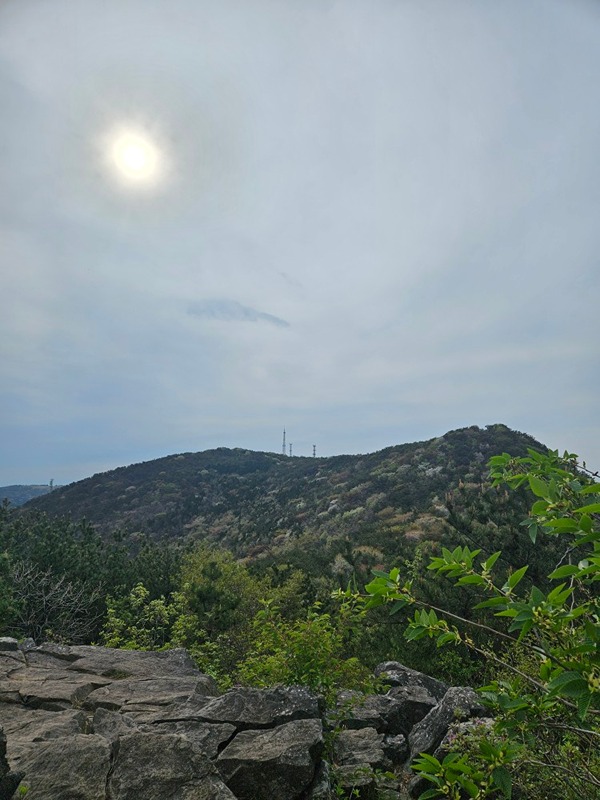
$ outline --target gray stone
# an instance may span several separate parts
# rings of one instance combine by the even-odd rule
[[[140,678],[117,680],[109,683],[103,687],[91,692],[85,699],[85,707],[91,711],[101,707],[114,710],[121,709],[123,713],[142,711],[158,711],[165,707],[171,708],[183,705],[192,695],[199,694],[202,698],[206,697],[206,688],[201,676],[177,677]]]
[[[21,740],[8,741],[8,755],[10,764],[13,769],[24,773],[24,782],[29,788],[26,800],[105,800],[106,777],[110,767],[110,744],[100,736],[78,734],[74,736],[51,739],[39,742],[25,742]]]
[[[303,795],[310,788],[315,776],[315,768],[324,746],[321,722],[312,719],[293,721],[268,730],[249,730],[238,733],[217,759],[217,765],[226,783],[239,800],[295,800]]]
[[[0,637],[0,651],[18,651],[18,640],[14,638],[10,637]]]
[[[14,684],[21,702],[31,708],[51,710],[63,710],[76,706],[80,706],[88,695],[106,683],[102,678],[92,679],[88,676],[70,676],[53,671],[35,670],[23,670],[18,673],[13,673],[10,677],[10,682]]]
[[[331,777],[330,765],[327,761],[323,760],[318,763],[313,782],[307,794],[307,800],[331,800],[332,796]]]
[[[216,760],[219,753],[230,741],[236,732],[236,728],[232,724],[222,723],[205,723],[192,720],[182,720],[184,721],[147,724],[143,724],[139,726],[141,730],[161,734],[173,734],[184,735],[187,740],[195,744],[197,748],[212,760]]]
[[[409,735],[410,756],[411,760],[420,753],[424,752],[432,754],[442,741],[452,723],[486,715],[486,712],[478,696],[473,689],[466,687],[452,687],[447,692],[437,707],[428,713],[421,722],[417,723]]]
[[[17,705],[0,703],[0,724],[11,743],[16,740],[24,740],[35,742],[75,735],[87,732],[85,715],[80,711],[75,710],[53,711],[28,709]]]
[[[338,695],[335,719],[342,726],[349,729],[374,728],[380,733],[395,735],[400,734],[407,735],[415,723],[424,717],[438,703],[423,687],[400,687],[391,690],[385,695],[363,695],[358,692],[343,691]]]
[[[335,765],[362,765],[367,764],[374,769],[384,769],[391,766],[385,756],[383,743],[384,735],[379,733],[373,728],[364,728],[353,730],[343,730],[336,736],[334,746]]]
[[[402,765],[407,761],[409,754],[408,743],[405,736],[401,734],[395,735],[385,735],[383,739],[383,748],[385,756],[393,766]]]
[[[406,686],[392,687],[385,696],[394,701],[394,707],[396,711],[397,729],[394,733],[399,732],[407,736],[416,723],[421,721],[439,702],[424,686]]]
[[[110,741],[115,741],[121,736],[132,732],[136,727],[135,723],[131,720],[118,712],[99,707],[94,713],[91,725],[92,732],[101,736]]]
[[[220,778],[213,764],[195,745],[182,736],[153,733],[134,732],[122,736],[114,745],[113,767],[109,777],[106,796],[114,800],[234,800],[234,796]]]
[[[320,718],[319,699],[302,687],[278,687],[273,689],[263,689],[241,688],[231,690],[222,696],[209,701],[199,712],[198,718],[207,722],[226,722],[235,726],[237,730],[243,730],[273,727],[296,720]]]
[[[7,757],[6,735],[0,726],[0,800],[11,800],[19,785],[24,774],[20,772],[15,772],[11,770]]]
[[[384,682],[392,686],[419,686],[424,688],[439,701],[444,695],[449,688],[446,684],[425,674],[409,668],[399,662],[393,661],[381,662],[375,669],[374,673],[376,677],[380,677]]]

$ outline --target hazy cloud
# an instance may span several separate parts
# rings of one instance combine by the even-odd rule
[[[188,310],[191,315],[203,318],[224,321],[259,322],[263,322],[280,327],[289,327],[289,323],[278,317],[241,304],[235,301],[226,299],[209,299],[197,302],[190,305]]]

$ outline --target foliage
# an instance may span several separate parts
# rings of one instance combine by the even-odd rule
[[[152,600],[149,592],[142,583],[138,583],[125,597],[107,597],[107,618],[100,637],[104,646],[116,648],[144,650],[155,650],[163,648],[169,643],[171,636],[171,629],[178,612],[177,604],[166,602],[164,596]]]
[[[256,636],[253,650],[240,666],[239,675],[241,681],[255,686],[292,685],[301,685],[320,693],[331,701],[340,688],[365,689],[374,683],[368,669],[355,657],[348,657],[348,641],[356,631],[360,613],[348,603],[343,603],[337,615],[323,613],[318,604],[308,609],[304,617],[291,621],[284,620],[278,608],[267,601],[255,617],[253,626]]]
[[[26,514],[15,514],[4,504],[0,509],[0,625],[2,633],[32,638],[36,641],[47,639],[75,643],[89,643],[99,636],[107,611],[107,596],[115,598],[125,595],[139,582],[143,582],[154,599],[171,592],[174,587],[173,581],[180,559],[178,550],[173,547],[168,548],[137,538],[134,542],[121,533],[104,540],[88,522],[74,523],[66,517],[53,519],[42,513],[30,511]]]
[[[591,743],[600,740],[600,605],[596,588],[600,575],[600,503],[595,502],[600,488],[579,469],[574,454],[540,453],[530,449],[527,456],[515,457],[505,454],[490,459],[491,477],[495,488],[505,484],[514,489],[527,485],[536,498],[524,526],[534,544],[541,535],[562,541],[563,556],[547,577],[547,587],[527,583],[528,564],[510,571],[504,579],[498,580],[499,550],[483,558],[480,548],[443,548],[441,554],[430,559],[429,570],[452,578],[459,587],[475,588],[485,598],[474,606],[496,616],[492,624],[484,624],[433,606],[416,595],[411,580],[403,580],[399,569],[379,573],[367,587],[369,607],[391,604],[392,614],[411,607],[415,611],[404,636],[409,640],[434,639],[438,647],[462,644],[500,665],[512,677],[493,681],[481,691],[496,714],[494,733],[506,743],[497,753],[491,740],[481,740],[481,756],[498,770],[514,760],[553,770],[568,784],[569,780],[583,781],[591,792],[600,790],[600,774],[590,760]],[[508,797],[511,793],[509,779],[487,785],[465,786],[471,768],[459,756],[439,765],[426,756],[419,764],[422,774],[436,777],[428,797],[465,793],[471,797],[490,797],[499,789]],[[515,659],[498,653],[498,648],[475,641],[469,630],[474,629],[508,646],[522,664],[523,653],[530,657],[527,670],[515,665]],[[579,761],[560,763],[544,744],[551,740],[561,754],[570,742],[570,752],[580,753]],[[535,756],[542,748],[543,757]]]

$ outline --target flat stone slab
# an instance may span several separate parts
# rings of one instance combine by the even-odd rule
[[[306,792],[314,781],[316,765],[324,746],[321,723],[317,720],[298,720],[267,730],[251,730],[240,732],[218,757],[217,765],[226,783],[239,800],[295,800]]]
[[[307,690],[300,687],[279,687],[272,689],[261,689],[243,688],[231,690],[223,695],[208,702],[199,712],[199,718],[208,722],[226,722],[232,724],[239,730],[266,728],[301,719],[319,719],[320,713],[318,698]]]

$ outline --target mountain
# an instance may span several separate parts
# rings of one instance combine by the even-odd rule
[[[20,506],[32,499],[46,494],[52,491],[53,487],[46,485],[11,485],[9,486],[0,487],[0,503],[6,499],[13,506]]]
[[[289,457],[281,454],[222,448],[196,453],[183,453],[112,470],[61,488],[30,501],[25,508],[39,509],[51,515],[70,515],[74,519],[85,518],[106,534],[119,530],[144,533],[156,539],[180,539],[184,537],[218,543],[240,555],[256,556],[274,548],[288,547],[294,542],[348,537],[360,545],[381,547],[381,540],[439,538],[450,516],[456,513],[457,499],[449,503],[452,493],[468,491],[477,496],[487,476],[487,458],[503,451],[522,456],[528,447],[544,450],[544,446],[528,435],[498,424],[482,429],[476,426],[456,430],[428,441],[392,446],[372,454],[335,456],[327,458]]]

